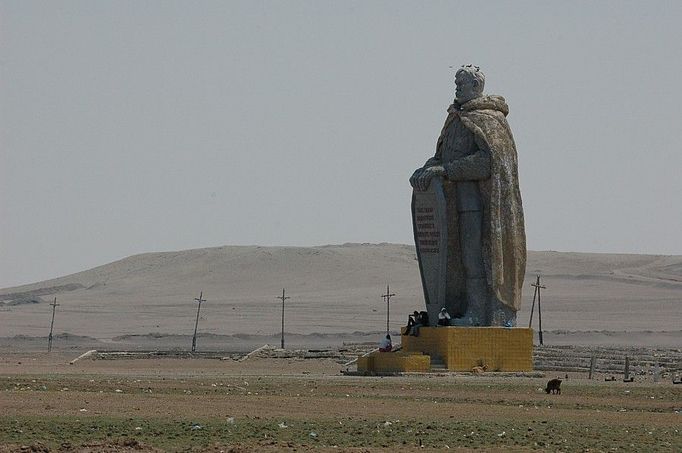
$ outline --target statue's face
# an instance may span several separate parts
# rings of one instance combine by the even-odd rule
[[[456,87],[455,96],[456,100],[461,103],[467,102],[481,95],[476,81],[465,73],[458,73],[455,78]]]

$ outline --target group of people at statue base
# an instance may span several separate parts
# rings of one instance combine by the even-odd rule
[[[429,326],[428,312],[424,311],[419,312],[415,311],[410,315],[408,317],[408,323],[406,327],[405,335],[419,336],[419,328],[423,326]],[[450,326],[451,317],[444,306],[438,314],[438,326]],[[392,349],[392,343],[390,334],[387,333],[385,337],[380,340],[379,345],[379,352],[390,352]]]
[[[430,326],[428,314],[425,310],[420,312],[414,310],[413,314],[408,316],[408,323],[406,327],[405,335],[419,336],[419,328],[423,326]],[[450,326],[451,317],[444,306],[439,313],[437,325],[440,326]]]

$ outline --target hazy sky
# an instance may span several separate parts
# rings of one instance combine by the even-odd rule
[[[313,245],[350,242],[412,242],[409,175],[431,155],[454,93],[453,74],[461,64],[476,63],[487,73],[486,92],[505,96],[510,106],[509,120],[517,143],[529,249],[542,250],[682,254],[682,90],[682,2],[570,1],[439,2],[319,1],[216,2],[132,1],[0,1],[0,288],[77,272],[136,253],[226,245]]]

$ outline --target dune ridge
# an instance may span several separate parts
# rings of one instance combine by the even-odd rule
[[[279,332],[281,303],[276,298],[285,287],[291,299],[287,301],[286,330],[301,334],[379,331],[385,326],[386,306],[380,296],[389,284],[396,295],[391,301],[391,327],[397,331],[408,313],[423,306],[423,298],[414,246],[383,243],[330,245],[311,247],[228,246],[136,255],[74,274],[36,283],[1,290],[0,337],[17,335],[44,336],[51,309],[47,303],[57,296],[60,305],[55,323],[55,331],[106,339],[128,335],[145,335],[151,332],[184,335],[192,333],[196,306],[193,300],[202,291],[207,301],[201,308],[200,331],[206,334],[227,335],[241,334],[268,335]],[[543,251],[529,251],[522,309],[519,313],[519,325],[527,325],[533,292],[529,285],[539,273],[548,289],[543,292],[543,327],[548,330],[593,331],[679,331],[682,319],[682,256],[607,254]],[[11,304],[14,299],[32,297],[36,296],[39,303]]]

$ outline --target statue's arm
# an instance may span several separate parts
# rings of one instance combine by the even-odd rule
[[[434,166],[442,165],[442,160],[441,162],[440,156],[436,156],[429,158],[423,166],[422,168],[428,168]]]
[[[429,158],[421,168],[424,169],[435,166],[442,166],[442,152],[441,148],[442,142],[442,138],[439,137],[436,146],[436,151],[433,157]]]
[[[434,156],[427,160],[423,166],[416,169],[410,179],[410,183],[413,188],[423,191],[428,189],[430,181],[433,176],[444,176],[445,172],[442,161],[442,153],[441,149],[442,141],[442,134],[438,140],[436,146],[436,152]]]
[[[478,150],[472,154],[448,163],[444,165],[448,180],[458,181],[481,180],[490,178],[491,174],[491,154],[487,144],[477,141]]]

